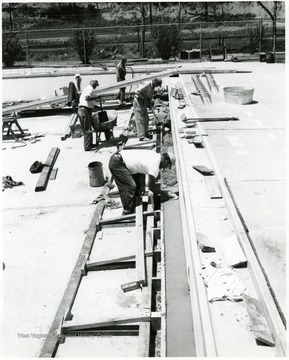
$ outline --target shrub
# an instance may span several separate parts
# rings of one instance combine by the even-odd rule
[[[180,50],[182,44],[180,28],[177,26],[157,26],[152,28],[151,37],[152,35],[152,40],[157,49],[159,54],[163,60],[168,60],[172,56],[177,56]]]
[[[97,43],[97,41],[93,31],[91,30],[84,30],[84,40],[83,38],[83,31],[81,30],[74,30],[73,35],[70,39],[71,44],[72,46],[76,51],[77,52],[80,59],[83,64],[89,64],[92,56],[95,50]],[[84,42],[85,40],[85,56],[84,53]],[[86,59],[85,57],[86,54]]]
[[[2,41],[2,60],[3,64],[10,67],[10,66],[14,66],[15,61],[20,60],[24,60],[25,58],[25,54],[23,49],[20,43],[16,33],[6,33],[8,34],[3,34]]]

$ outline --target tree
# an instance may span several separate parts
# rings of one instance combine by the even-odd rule
[[[270,11],[268,7],[263,4],[264,3],[260,1],[256,2],[267,12],[270,17],[272,21],[272,34],[273,38],[272,45],[272,51],[275,58],[276,45],[277,24],[276,26],[277,19],[277,15],[279,2],[275,1],[274,2],[273,9],[273,13]]]
[[[79,57],[83,64],[89,64],[93,53],[97,44],[97,41],[94,32],[91,30],[74,30],[73,35],[70,39],[71,44],[74,49],[75,49],[79,56]]]
[[[4,65],[9,66],[9,67],[14,66],[15,61],[20,60],[24,60],[25,58],[25,54],[23,49],[20,43],[16,33],[3,33],[2,40],[2,61]]]
[[[172,56],[176,56],[179,52],[182,45],[181,35],[180,28],[175,25],[159,25],[161,26],[156,26],[152,28],[152,36],[153,42],[157,49],[159,54],[163,60],[168,60]]]

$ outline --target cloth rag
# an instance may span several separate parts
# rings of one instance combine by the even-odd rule
[[[243,294],[246,290],[246,288],[237,275],[237,274],[233,268],[216,268],[212,266],[208,266],[202,270],[202,276],[207,287],[207,294],[209,303],[210,302],[222,300],[241,301],[243,300]]]

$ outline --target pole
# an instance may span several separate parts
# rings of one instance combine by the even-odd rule
[[[200,61],[202,58],[202,24],[200,24]]]
[[[83,41],[84,55],[84,64],[86,65],[87,58],[86,57],[86,51],[85,36],[85,32],[86,31],[82,30],[83,37]]]
[[[9,3],[9,16],[10,26],[10,30],[13,31],[13,27],[12,14],[12,5],[13,4]]]
[[[28,40],[27,31],[25,31],[26,48],[27,52],[27,57],[28,65],[30,68],[30,58],[29,49]]]
[[[262,39],[263,25],[263,21],[261,18],[259,21],[259,51],[261,54],[262,50]]]

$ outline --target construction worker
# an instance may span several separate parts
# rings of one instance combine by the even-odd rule
[[[67,105],[72,107],[73,113],[77,113],[77,110],[79,102],[79,94],[81,90],[81,85],[82,79],[80,74],[76,74],[75,76],[76,86],[74,82],[70,82],[68,88],[68,98]]]
[[[79,92],[81,91],[81,85],[82,79],[80,74],[75,74],[75,79],[78,93]]]
[[[123,81],[125,80],[126,72],[126,61],[128,61],[124,58],[117,64],[116,71],[116,76],[117,82]],[[125,103],[125,87],[119,89],[119,93],[117,97],[118,100],[119,98],[121,105],[124,101]]]
[[[95,101],[99,96],[93,96],[93,92],[99,84],[97,80],[91,80],[89,85],[83,89],[79,102],[78,113],[83,133],[84,139],[84,150],[87,151],[91,150],[93,143],[93,135],[91,131],[91,120],[92,110],[95,105]]]
[[[175,162],[175,158],[174,154],[166,152],[161,154],[151,150],[145,150],[139,149],[133,150],[122,150],[115,153],[111,156],[109,163],[109,168],[113,178],[118,188],[123,208],[123,215],[131,214],[135,212],[136,200],[136,195],[143,195],[145,187],[145,176],[148,175],[148,189],[154,193],[161,195],[168,199],[172,198],[177,199],[177,195],[169,191],[163,191],[156,186],[156,181],[160,169],[170,169]]]
[[[162,86],[162,81],[160,78],[156,78],[151,81],[143,82],[136,90],[133,105],[135,120],[136,125],[137,135],[140,141],[145,141],[153,139],[148,133],[149,118],[147,108],[148,107],[152,110],[152,98],[156,91],[156,88]]]

